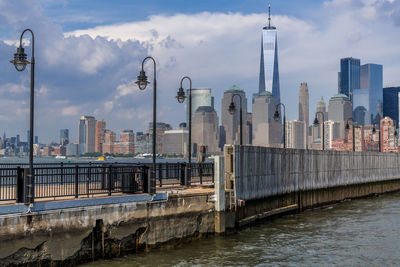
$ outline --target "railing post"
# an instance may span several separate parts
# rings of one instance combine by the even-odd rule
[[[79,169],[78,165],[75,165],[75,198],[78,198],[79,194]]]
[[[64,179],[63,174],[63,168],[64,170],[63,166],[63,162],[61,162],[60,178],[61,185],[63,185],[63,177]]]
[[[31,173],[29,168],[24,168],[24,203],[27,204],[33,204],[34,202],[34,180],[31,178],[33,177]]]
[[[202,186],[203,182],[203,176],[202,178],[203,174],[203,168],[204,164],[200,163],[198,163],[197,166],[199,173],[200,183]]]
[[[161,162],[159,165],[158,163],[159,169],[159,173],[158,171],[159,179],[159,187],[162,187],[162,168],[163,164]]]
[[[112,190],[112,167],[110,164],[108,171],[108,195],[111,196]]]
[[[91,182],[91,162],[89,162],[89,166],[87,168],[87,197],[89,197],[90,190],[89,189]]]
[[[186,168],[186,164],[182,163],[184,164],[181,164],[177,165],[181,168],[179,168],[180,178],[180,183],[183,187],[185,185]]]
[[[24,170],[19,166],[17,167],[16,186],[16,202],[19,203],[25,203],[25,185],[24,174]]]
[[[150,173],[149,171],[150,169],[151,168],[145,165],[144,164],[141,168],[143,172],[143,193],[149,193],[149,186],[148,186],[150,182]]]

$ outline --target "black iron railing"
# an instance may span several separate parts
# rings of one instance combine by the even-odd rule
[[[37,199],[53,200],[58,198],[69,197],[75,198],[84,197],[92,197],[100,194],[107,195],[127,193],[130,194],[147,193],[147,184],[150,179],[151,171],[150,173],[151,164],[101,163],[82,163],[78,164],[52,163],[42,163],[34,165],[34,180],[29,174],[29,170],[27,164],[0,164],[0,201],[15,201],[23,203],[32,203]],[[163,188],[172,186],[207,185],[212,185],[214,182],[214,163],[192,163],[190,168],[191,174],[191,179],[189,182],[187,172],[188,168],[188,164],[184,163],[158,163],[156,166],[156,174],[155,181],[158,188]]]

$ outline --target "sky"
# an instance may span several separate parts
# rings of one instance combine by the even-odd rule
[[[29,69],[18,73],[10,63],[21,33],[26,28],[31,28],[35,34],[35,132],[41,143],[59,142],[59,129],[69,128],[72,141],[77,141],[78,122],[81,115],[91,115],[107,121],[106,127],[118,133],[123,129],[146,130],[152,118],[152,87],[144,91],[139,91],[134,83],[140,70],[142,59],[151,54],[157,62],[158,108],[157,117],[159,121],[170,123],[174,128],[185,119],[185,105],[177,103],[175,96],[182,76],[192,77],[194,88],[211,87],[217,113],[221,114],[220,105],[223,92],[234,84],[244,89],[251,108],[251,95],[257,92],[260,58],[261,29],[267,24],[267,0],[206,0],[200,1],[166,0],[112,0],[0,0],[0,133],[6,131],[8,137],[19,134],[24,142],[29,124],[29,92],[30,80]],[[361,59],[361,64],[371,63],[382,64],[384,71],[384,86],[400,86],[400,0],[271,0],[272,12],[272,24],[277,27],[281,99],[287,108],[287,120],[298,119],[298,90],[301,82],[308,82],[310,97],[310,114],[314,114],[317,101],[323,96],[327,103],[329,98],[337,92],[337,75],[340,58],[352,56]],[[28,34],[24,38],[24,46],[29,59],[31,55],[30,38]],[[146,64],[145,68],[152,81],[151,64]]]

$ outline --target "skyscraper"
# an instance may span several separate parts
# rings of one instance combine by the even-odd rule
[[[340,125],[339,130],[340,128],[340,138],[344,138],[345,136],[345,126],[348,119],[352,118],[352,105],[349,99],[346,95],[342,94],[339,94],[332,96],[329,102],[328,115],[328,119],[335,122],[338,122]]]
[[[341,59],[340,64],[340,73],[339,77],[340,83],[339,94],[343,94],[349,97],[349,98],[352,104],[353,100],[353,90],[356,89],[360,89],[360,60],[355,58],[349,57],[350,58],[345,58]]]
[[[267,91],[261,93],[256,97],[253,98],[252,116],[253,122],[253,139],[252,144],[256,146],[267,146],[280,147],[282,139],[281,140],[282,132],[282,125],[273,118],[277,103],[277,99],[271,95],[273,94]]]
[[[261,49],[260,65],[259,86],[259,93],[266,91],[272,92],[272,94],[280,103],[280,92],[279,77],[278,56],[277,33],[276,27],[272,26],[271,25],[270,5],[269,8],[268,26],[264,27],[262,32]]]
[[[400,106],[399,107],[400,100],[399,102],[400,94],[400,87],[386,87],[388,88],[383,88],[383,116],[392,118],[394,121],[399,122],[399,112]]]
[[[243,145],[248,144],[248,126],[246,125],[247,111],[247,99],[245,93],[242,89],[235,85],[232,86],[232,87],[225,91],[222,99],[221,112],[221,119],[223,128],[223,133],[225,134],[225,138],[226,144],[240,144],[240,130],[239,132],[240,124],[240,98],[236,96],[233,100],[236,107],[236,111],[233,115],[228,112],[229,106],[232,101],[232,96],[235,94],[239,94],[242,99],[242,105],[243,141]]]
[[[192,142],[193,146],[197,145],[197,152],[200,146],[207,146],[207,152],[210,153],[220,152],[218,141],[219,137],[219,120],[216,112],[213,107],[205,106],[200,106],[196,111],[193,118],[192,125]],[[194,148],[193,151],[196,151]]]
[[[383,118],[383,69],[382,65],[374,64],[365,64],[360,67],[360,89],[354,89],[353,94],[353,119],[358,123],[364,125],[369,125],[374,124],[379,125],[380,119]]]
[[[308,127],[309,125],[309,93],[308,86],[306,82],[302,82],[299,89],[299,121],[303,121],[305,122],[305,126]]]
[[[106,122],[103,120],[99,121],[96,121],[95,140],[95,152],[102,153],[102,145],[104,142]]]
[[[214,108],[214,99],[212,95],[211,94],[211,88],[201,88],[197,89],[192,89],[192,122],[195,113],[197,109],[201,106],[208,106]],[[187,127],[189,124],[189,98],[186,98],[186,111]],[[189,89],[187,92],[187,97],[189,94]]]
[[[60,145],[64,146],[68,144],[69,142],[69,130],[67,129],[60,129]]]
[[[79,123],[79,128],[78,137],[80,149],[80,153],[91,153],[95,152],[95,139],[96,125],[96,121],[94,117],[90,116],[81,116]]]
[[[286,124],[286,132],[287,148],[304,149],[306,149],[306,142],[307,136],[306,138],[305,123],[304,121],[292,120],[294,121],[287,121]]]

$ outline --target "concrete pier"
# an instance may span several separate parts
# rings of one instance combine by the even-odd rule
[[[118,257],[126,254],[172,246],[208,235],[219,234],[251,224],[256,221],[344,200],[400,190],[400,155],[392,153],[361,153],[326,151],[313,151],[256,147],[225,146],[225,156],[214,157],[214,188],[193,188],[173,189],[153,195],[143,194],[60,201],[38,202],[31,206],[19,205],[0,205],[0,266],[24,266],[32,264],[43,266],[58,266],[73,265],[98,259]]]

